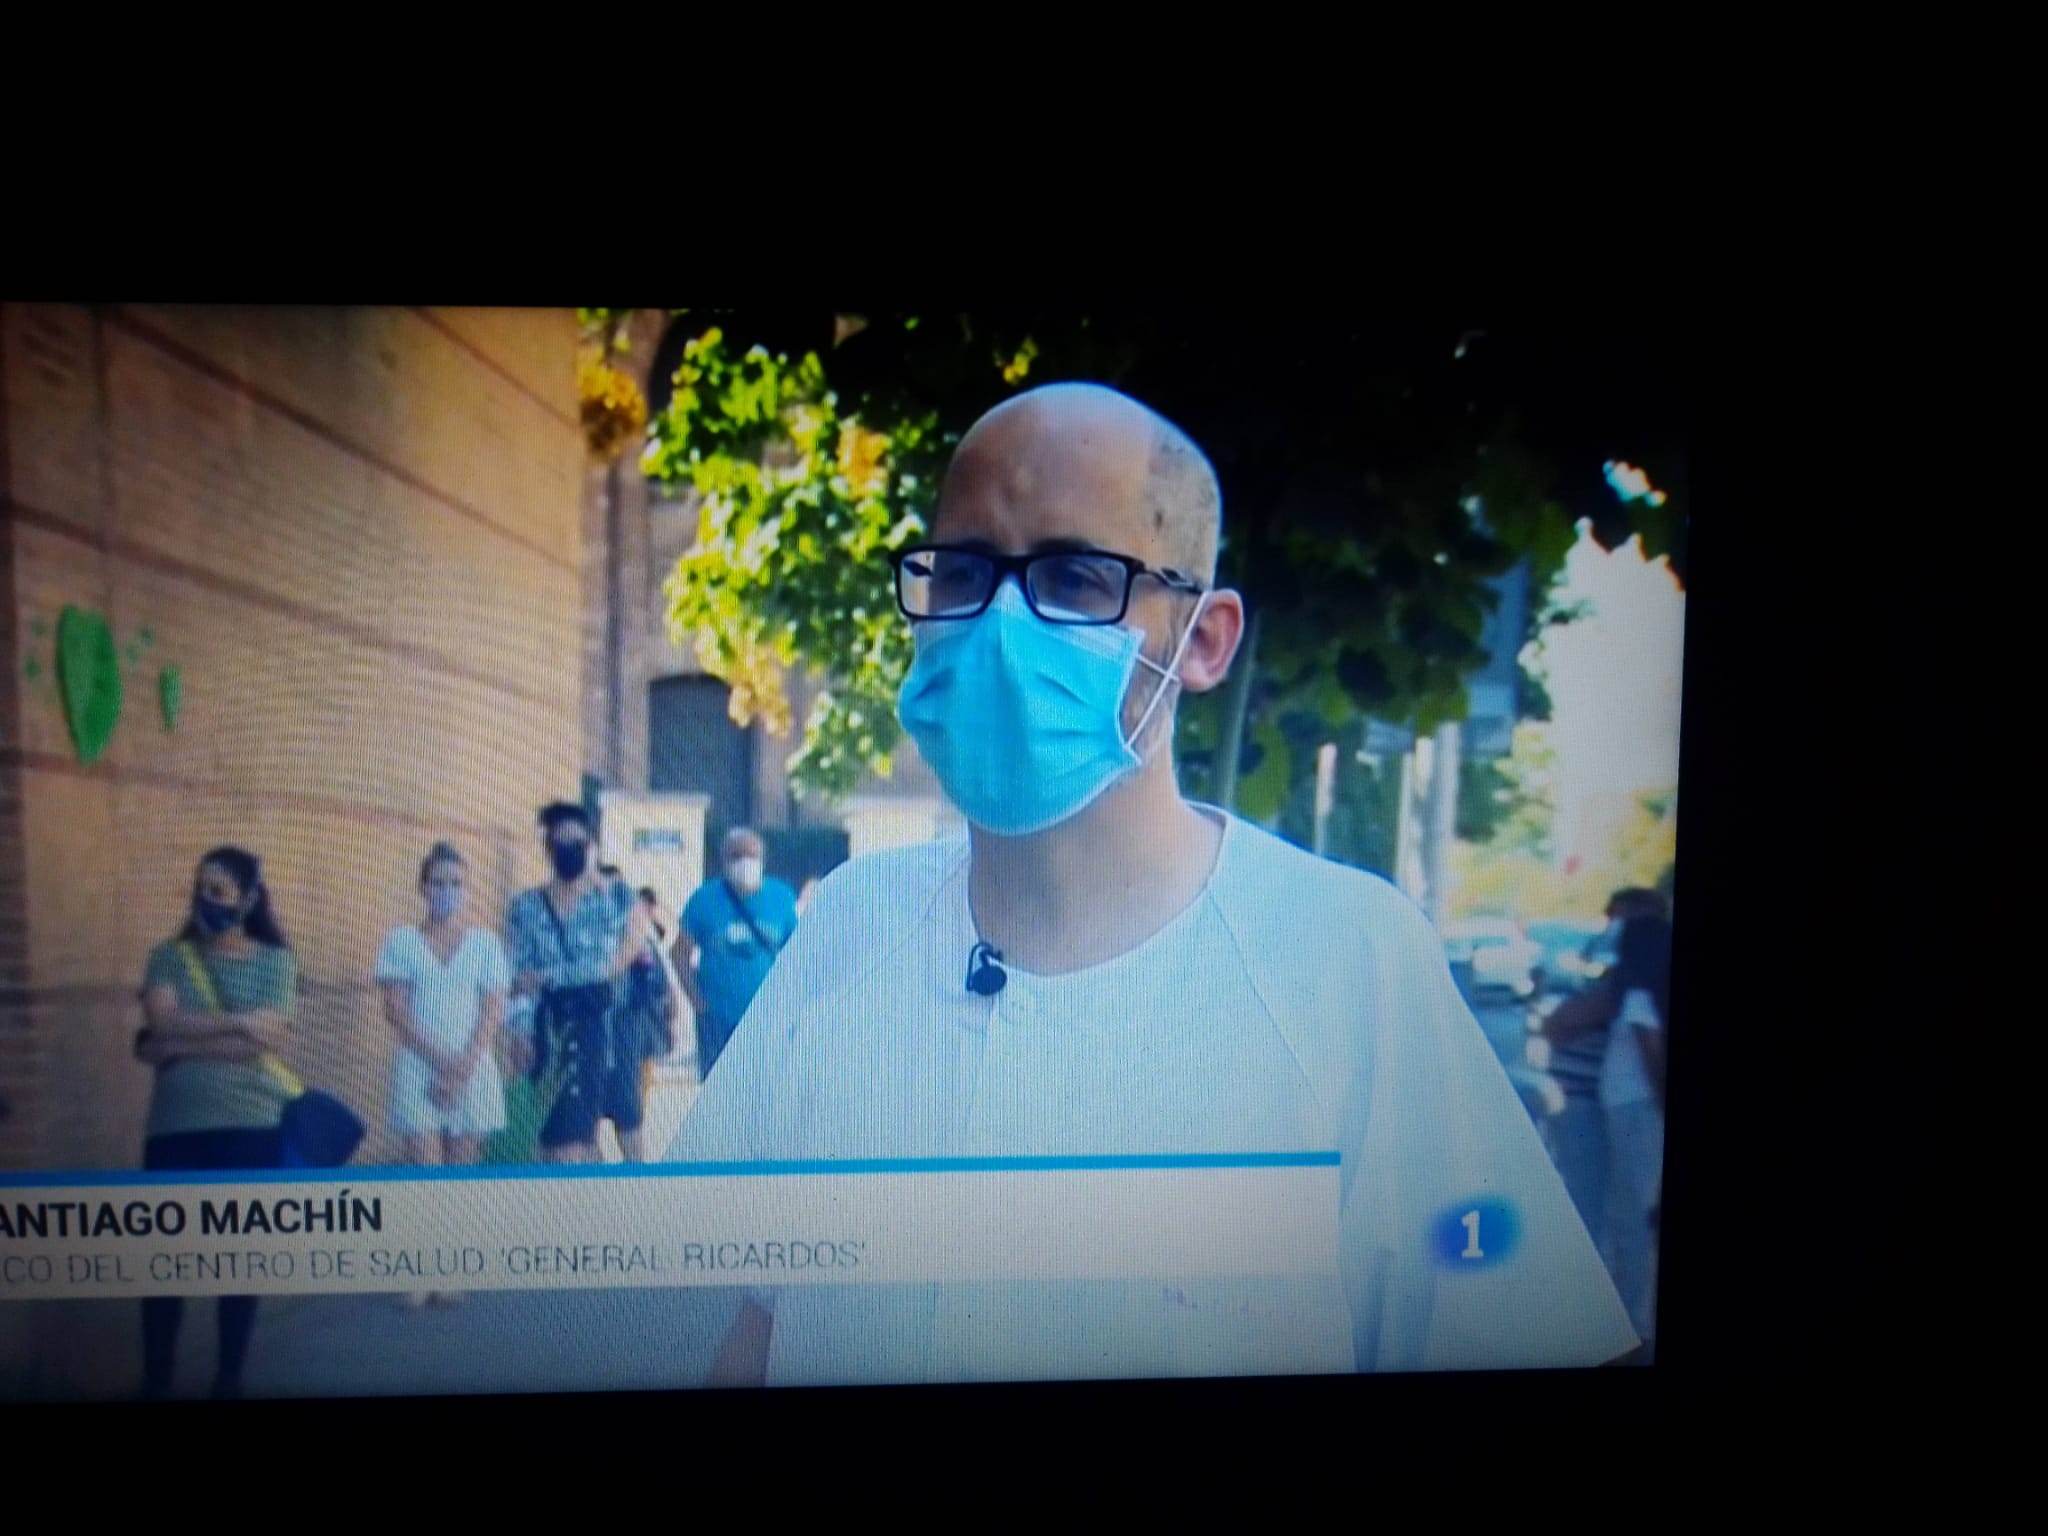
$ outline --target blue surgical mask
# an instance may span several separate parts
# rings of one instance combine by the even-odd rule
[[[999,835],[1020,836],[1043,831],[1074,816],[1114,785],[1144,766],[1136,747],[1172,684],[1201,609],[1197,610],[1164,668],[1141,654],[1143,633],[1120,626],[1053,625],[1035,616],[1013,583],[1005,581],[984,613],[971,620],[926,622],[917,628],[917,655],[898,697],[899,718],[952,801],[972,824]],[[1141,665],[1168,680],[1158,687],[1131,735],[1124,735],[1121,712],[1134,670]]]
[[[426,902],[431,918],[443,921],[451,919],[461,912],[465,904],[466,891],[460,887],[432,886],[426,892]]]

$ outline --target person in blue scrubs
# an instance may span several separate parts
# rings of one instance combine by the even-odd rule
[[[691,953],[676,965],[696,1017],[700,1077],[708,1076],[799,921],[796,895],[786,883],[765,873],[765,845],[757,832],[741,826],[728,832],[721,843],[721,873],[700,887],[686,903],[680,922]]]

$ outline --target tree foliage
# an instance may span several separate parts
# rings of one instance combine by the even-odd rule
[[[831,679],[815,700],[790,767],[792,780],[806,791],[830,796],[848,793],[869,769],[886,772],[898,737],[894,696],[911,658],[910,635],[896,612],[886,556],[924,528],[934,488],[933,420],[898,417],[875,429],[842,409],[815,353],[794,361],[757,345],[737,354],[714,325],[689,342],[642,465],[656,480],[689,484],[698,494],[699,537],[665,584],[672,635],[692,647],[706,671],[731,685],[731,716],[743,726],[758,718],[776,735],[791,730],[788,672],[801,663]]]
[[[1256,653],[1244,656],[1245,686],[1183,701],[1176,747],[1190,793],[1226,796],[1255,819],[1277,819],[1300,793],[1320,741],[1350,738],[1364,715],[1430,728],[1462,715],[1495,577],[1526,561],[1536,593],[1547,591],[1586,515],[1604,542],[1638,535],[1682,570],[1683,485],[1670,478],[1680,462],[1640,432],[1610,441],[1558,409],[1569,393],[1544,351],[1425,323],[1367,326],[1266,301],[1198,310],[1172,305],[929,311],[681,313],[673,381],[656,377],[646,470],[701,493],[700,541],[668,583],[671,626],[732,689],[734,717],[789,728],[786,674],[800,665],[827,679],[790,767],[799,790],[842,795],[869,769],[885,771],[898,738],[893,699],[912,652],[894,605],[886,556],[925,528],[946,453],[973,419],[1011,393],[1048,381],[1085,378],[1127,390],[1182,426],[1207,452],[1224,487],[1225,535],[1219,580],[1242,591],[1258,624]],[[1574,489],[1580,453],[1632,454],[1669,493],[1659,505]],[[583,312],[605,336],[623,335],[621,311]]]
[[[1674,789],[1632,795],[1623,816],[1609,829],[1603,845],[1587,850],[1583,862],[1567,870],[1556,861],[1552,772],[1555,759],[1542,728],[1525,726],[1517,730],[1515,754],[1500,766],[1510,784],[1510,805],[1484,841],[1460,842],[1454,850],[1453,906],[1457,914],[1599,917],[1611,892],[1627,886],[1654,887],[1671,893],[1675,860],[1677,795]]]

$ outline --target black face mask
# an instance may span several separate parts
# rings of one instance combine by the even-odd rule
[[[235,927],[242,917],[239,904],[215,902],[204,897],[195,897],[193,904],[193,914],[202,930],[213,936],[218,936]]]
[[[558,877],[567,882],[580,878],[588,867],[589,845],[580,842],[569,844],[552,843],[548,850]]]

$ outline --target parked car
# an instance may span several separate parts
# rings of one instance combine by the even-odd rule
[[[1598,979],[1613,962],[1612,942],[1606,925],[1594,920],[1572,919],[1547,919],[1529,924],[1528,937],[1540,947],[1541,955],[1536,968],[1539,991],[1547,994],[1572,995],[1582,991]]]
[[[1537,989],[1536,973],[1543,952],[1513,920],[1502,918],[1473,918],[1446,924],[1443,933],[1447,956],[1454,969],[1466,968],[1474,993],[1505,993],[1520,1000],[1533,996]]]

